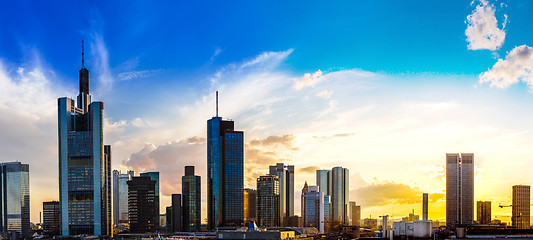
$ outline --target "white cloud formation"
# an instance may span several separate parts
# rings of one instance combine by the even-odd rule
[[[311,87],[324,80],[323,74],[321,70],[317,70],[316,72],[312,74],[310,73],[305,73],[303,77],[300,79],[295,80],[294,83],[293,87],[298,90],[299,90],[306,87]]]
[[[326,98],[324,99],[329,99],[333,93],[333,91],[331,90],[327,91],[329,90],[324,90],[316,94],[317,97]]]
[[[512,84],[523,82],[527,84],[533,92],[533,48],[525,45],[523,45],[515,48],[509,52],[505,59],[499,59],[490,70],[479,75],[479,83],[489,83],[491,87],[505,88]]]
[[[498,26],[498,21],[495,15],[495,7],[486,0],[480,0],[480,4],[477,5],[473,13],[467,16],[467,28],[465,32],[466,37],[469,44],[467,49],[476,50],[487,49],[493,51],[500,49],[504,42],[506,33],[505,33],[504,29],[507,22],[507,15],[505,15],[501,30]]]

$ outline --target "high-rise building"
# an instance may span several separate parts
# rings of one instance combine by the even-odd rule
[[[288,165],[286,166],[282,163],[278,163],[274,166],[269,166],[269,175],[274,175],[278,176],[280,184],[280,211],[281,223],[285,226],[287,226],[285,219],[289,217],[294,215],[294,165]]]
[[[185,174],[182,178],[182,184],[183,224],[183,231],[190,232],[195,232],[201,230],[201,177],[195,175],[194,166],[185,166]]]
[[[360,225],[361,213],[361,206],[355,204],[357,203],[352,201],[350,203],[350,213],[351,223],[349,223],[353,226],[362,226]]]
[[[423,193],[423,205],[422,209],[423,215],[423,220],[426,221],[428,220],[428,193]]]
[[[305,211],[305,192],[306,194],[309,190],[308,186],[307,181],[305,181],[304,186],[302,189],[301,194],[301,213],[302,221],[303,223],[303,218]]]
[[[474,153],[446,153],[446,225],[453,227],[459,224],[472,224],[474,219]]]
[[[330,192],[331,200],[331,214],[330,212],[331,228],[335,227],[348,224],[349,220],[348,216],[349,192],[349,169],[340,167],[336,167],[331,170],[331,194]]]
[[[477,222],[480,224],[490,224],[491,222],[491,201],[477,201]]]
[[[331,171],[329,170],[316,170],[316,187],[317,185],[319,187],[319,191],[324,193],[324,195],[331,195]]]
[[[151,180],[156,181],[155,188],[155,201],[157,214],[159,215],[160,211],[160,189],[159,172],[147,172],[143,173],[140,173],[140,176],[146,176],[150,177]],[[156,226],[159,226],[159,218],[156,218]]]
[[[77,106],[73,99],[64,97],[58,99],[58,122],[59,188],[62,219],[62,235],[76,235],[80,234],[97,235],[112,235],[111,186],[111,148],[103,146],[103,114],[104,104],[100,102],[92,102],[89,93],[89,72],[84,66],[82,57],[82,67],[79,73],[80,92],[77,99]]]
[[[2,233],[15,232],[18,237],[26,237],[30,232],[30,200],[29,177],[29,165],[17,162],[0,163],[0,212],[0,230]]]
[[[516,185],[512,187],[512,226],[522,229],[530,229],[530,185]]]
[[[279,180],[278,176],[274,175],[269,175],[267,176],[260,176],[257,180],[257,224],[261,227],[277,227],[281,226],[280,217],[280,210],[279,212],[280,204],[280,187]]]
[[[322,233],[326,232],[326,228],[329,216],[329,197],[322,192],[320,192],[318,186],[309,186],[308,190],[310,191],[304,194],[305,202],[305,211],[303,215],[303,221],[304,227],[314,227],[318,229]]]
[[[165,223],[166,225],[166,231],[170,233],[174,232],[173,231],[172,224],[172,206],[167,206],[166,209],[165,219],[166,219]]]
[[[134,171],[129,171],[124,174],[117,170],[113,170],[113,223],[116,228],[120,225],[128,225],[128,188],[127,181],[131,180],[134,175]]]
[[[171,215],[170,220],[172,220],[166,224],[170,224],[172,233],[173,232],[182,232],[183,230],[183,213],[182,208],[183,210],[182,199],[182,195],[180,194],[172,194],[171,197],[171,204],[172,202],[171,209]]]
[[[60,234],[60,226],[61,222],[60,209],[60,205],[58,201],[50,201],[48,202],[43,202],[43,220],[42,225],[44,234],[48,236],[55,236]]]
[[[253,189],[249,189],[248,188],[244,189],[244,219],[246,223],[257,220],[257,190]]]
[[[157,225],[156,219],[159,219],[159,214],[156,210],[155,188],[156,182],[147,176],[140,176],[138,177],[132,177],[131,180],[127,181],[128,187],[128,198],[129,212],[130,232],[135,233],[139,233],[154,232]]]
[[[207,121],[207,159],[208,177],[207,182],[208,226],[209,230],[221,226],[242,226],[244,222],[244,196],[244,132],[234,130],[234,122],[229,120],[223,120],[218,115],[218,91],[217,94],[217,115]]]

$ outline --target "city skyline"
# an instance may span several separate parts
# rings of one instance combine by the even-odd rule
[[[294,166],[294,214],[300,214],[300,196],[304,181],[314,186],[316,170],[341,166],[350,170],[350,199],[361,206],[361,217],[388,215],[405,216],[413,209],[420,215],[421,193],[429,193],[430,219],[445,219],[445,152],[472,152],[476,154],[474,200],[492,201],[493,219],[512,215],[509,208],[495,208],[497,204],[511,205],[511,186],[532,183],[527,171],[533,151],[529,145],[533,138],[530,123],[533,119],[531,77],[526,73],[509,74],[506,69],[514,65],[531,70],[531,63],[512,57],[523,53],[528,56],[533,35],[528,24],[532,19],[527,13],[533,3],[482,1],[445,3],[352,3],[342,7],[320,3],[322,8],[292,5],[282,9],[275,3],[247,3],[243,6],[213,4],[221,12],[202,12],[196,3],[159,2],[146,7],[140,3],[129,5],[122,16],[112,14],[114,8],[97,3],[69,3],[58,9],[36,3],[31,6],[21,3],[8,3],[0,16],[0,63],[0,149],[6,162],[19,161],[30,164],[31,220],[36,223],[44,201],[59,200],[57,128],[57,98],[64,96],[74,99],[78,92],[77,71],[80,67],[81,39],[86,41],[85,65],[91,72],[92,100],[105,102],[104,143],[113,147],[112,171],[160,172],[160,213],[170,204],[171,194],[180,192],[184,166],[195,166],[199,177],[207,180],[205,120],[215,115],[215,91],[220,91],[220,113],[224,118],[231,117],[246,134],[244,141],[245,159],[244,188],[254,188],[257,177],[268,174],[268,166],[278,163]],[[202,223],[207,216],[207,182],[202,180]],[[170,9],[193,9],[198,15],[183,14],[176,18]],[[260,15],[265,10],[282,17],[265,23]],[[140,9],[161,13],[153,17],[134,17]],[[489,21],[489,34],[475,27]],[[89,9],[75,16],[65,9]],[[293,16],[290,8],[304,8]],[[396,9],[403,14],[392,13],[389,9]],[[491,40],[484,33],[496,37]]]

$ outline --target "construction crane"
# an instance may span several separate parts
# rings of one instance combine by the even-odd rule
[[[502,205],[500,203],[498,207],[501,208],[507,207],[511,207],[514,205]],[[532,205],[533,205],[533,204],[529,204]]]

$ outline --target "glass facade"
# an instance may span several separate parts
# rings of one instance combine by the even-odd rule
[[[281,222],[285,226],[287,225],[285,219],[289,217],[294,215],[294,166],[290,165],[286,166],[282,163],[278,163],[274,166],[269,166],[269,175],[277,175],[279,179],[280,185],[280,212]]]
[[[146,176],[150,177],[150,179],[156,182],[155,187],[155,198],[156,210],[159,215],[160,211],[160,198],[159,177],[159,172],[147,172],[145,173],[140,173],[140,176]],[[159,218],[156,218],[157,225],[159,225]]]
[[[128,188],[127,181],[131,179],[134,175],[134,171],[129,171],[125,174],[122,174],[119,170],[114,170],[113,173],[113,221],[116,228],[120,225],[128,225]]]
[[[132,180],[127,181],[128,187],[128,198],[130,230],[131,233],[139,233],[154,232],[156,228],[156,223],[159,219],[159,214],[156,210],[155,187],[156,181],[152,180],[147,176],[141,176],[139,177],[132,177]]]
[[[80,234],[95,235],[112,235],[111,188],[111,146],[103,146],[103,102],[91,102],[88,87],[88,70],[83,67],[80,71],[80,93],[78,97],[77,108],[74,104],[74,100],[67,98],[58,98],[58,122],[59,176],[61,215],[61,227],[62,235],[76,235]]]
[[[61,225],[60,219],[61,221],[60,214],[60,205],[58,201],[53,201],[49,202],[43,202],[43,230],[45,234],[46,235],[50,237],[52,236],[59,235],[60,233],[60,223]]]
[[[194,167],[187,166],[186,167],[186,175],[182,177],[183,219],[183,231],[190,232],[195,232],[201,230],[201,177],[194,175]],[[192,168],[192,173],[189,171],[187,171],[188,167]]]
[[[337,227],[341,225],[349,224],[349,212],[349,170],[345,168],[340,167],[336,167],[331,170],[331,199],[332,209],[330,220],[331,218],[331,227]]]
[[[0,220],[1,231],[4,233],[11,231],[15,232],[22,237],[26,237],[30,232],[30,202],[29,179],[29,165],[18,162],[0,163],[0,187],[1,191],[0,202],[1,203]]]
[[[280,209],[280,185],[278,176],[274,175],[267,176],[262,176],[257,179],[257,222],[258,226],[263,227],[277,227],[281,226]]]
[[[474,219],[474,163],[473,165],[474,157],[473,153],[464,153],[460,154],[456,153],[446,153],[446,224],[449,226],[454,226],[458,224],[472,224]]]
[[[244,218],[243,205],[244,165],[244,135],[242,131],[234,131],[234,122],[222,120],[220,117],[214,117],[207,121],[207,157],[208,177],[207,181],[208,203],[208,228],[213,229],[220,226],[242,226]]]

